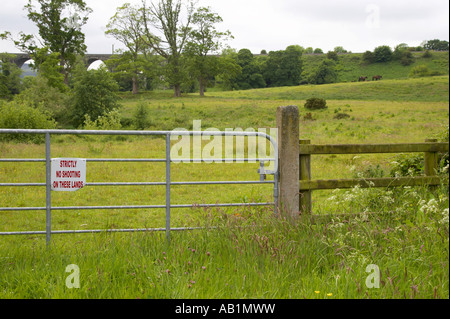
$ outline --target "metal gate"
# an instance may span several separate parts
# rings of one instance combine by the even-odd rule
[[[26,231],[0,232],[0,235],[31,235],[46,234],[47,245],[51,239],[51,234],[76,233],[117,232],[166,231],[166,237],[170,239],[170,231],[177,231],[195,229],[191,227],[171,228],[170,221],[171,209],[198,207],[223,207],[246,206],[273,206],[276,214],[278,203],[278,149],[276,141],[270,135],[261,132],[207,131],[190,132],[186,131],[103,131],[81,130],[41,130],[19,129],[0,129],[0,134],[38,134],[45,135],[45,159],[10,159],[0,158],[0,162],[44,162],[46,166],[46,183],[0,183],[0,187],[18,187],[35,186],[46,187],[46,207],[0,207],[0,211],[46,211],[46,231]],[[51,135],[104,135],[165,136],[165,159],[86,159],[86,162],[138,162],[165,163],[165,182],[147,182],[125,183],[120,182],[104,183],[87,182],[85,186],[165,186],[165,203],[160,205],[116,206],[68,206],[60,207],[52,206],[51,195],[51,146],[50,139]],[[247,158],[223,159],[226,163],[235,162],[260,162],[260,167],[258,171],[260,181],[224,181],[190,182],[175,182],[171,180],[171,165],[174,161],[171,157],[171,136],[188,136],[249,136],[261,137],[269,140],[274,150],[274,158]],[[85,230],[65,230],[51,231],[51,212],[55,210],[88,210],[111,209],[162,209],[165,208],[165,228]],[[175,205],[171,204],[171,186],[186,185],[231,185],[233,184],[273,184],[273,202],[212,204],[194,204]],[[265,170],[265,162],[274,162],[274,170]],[[198,163],[203,159],[178,159],[178,161]],[[274,175],[274,179],[270,181],[265,180],[266,175]]]

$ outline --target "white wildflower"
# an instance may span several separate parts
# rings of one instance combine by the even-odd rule
[[[449,208],[447,208],[443,210],[442,214],[443,218],[438,222],[441,224],[449,224]]]
[[[382,196],[382,201],[385,203],[391,203],[391,204],[395,202],[395,201],[392,197],[388,196]]]
[[[432,213],[437,213],[439,210],[438,203],[435,199],[431,199],[427,204],[426,201],[422,200],[418,203],[421,207],[419,209],[423,214],[423,212]]]

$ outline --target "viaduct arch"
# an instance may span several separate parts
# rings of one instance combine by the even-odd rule
[[[98,60],[105,61],[111,58],[112,54],[85,54],[84,58],[85,60],[86,65],[89,66],[94,62]],[[30,55],[26,53],[11,53],[13,54],[10,54],[15,56],[12,60],[12,62],[16,64],[19,68],[21,68],[25,62],[31,59]]]

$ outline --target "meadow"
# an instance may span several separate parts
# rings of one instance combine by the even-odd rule
[[[169,243],[162,232],[53,235],[50,247],[46,247],[44,236],[0,236],[0,298],[218,298],[296,299],[307,298],[449,298],[448,251],[448,186],[444,184],[436,189],[417,188],[322,191],[313,193],[314,214],[323,218],[304,216],[294,223],[281,212],[275,217],[271,208],[204,208],[172,210],[172,227],[200,226],[206,229],[184,232],[172,232]],[[178,99],[171,98],[171,92],[145,92],[136,97],[123,93],[120,112],[125,128],[132,128],[133,115],[139,102],[146,104],[149,110],[149,130],[192,129],[194,120],[201,120],[202,129],[275,128],[276,108],[282,105],[298,105],[300,112],[300,138],[323,144],[423,142],[427,138],[438,137],[448,126],[448,76],[433,77],[361,83],[348,83],[228,92],[208,92],[204,98],[189,93]],[[51,157],[123,158],[164,158],[164,140],[159,138],[129,137],[124,138],[53,136]],[[52,230],[140,228],[164,227],[164,210],[70,211],[52,212]],[[52,205],[147,205],[164,203],[164,187],[127,187],[87,187],[75,193],[52,193]],[[173,204],[188,204],[271,201],[272,189],[270,185],[240,185],[236,186],[173,186]],[[313,156],[312,165],[313,178],[352,178],[356,173],[376,169],[388,173],[397,155],[332,156]],[[203,164],[172,164],[173,181],[242,180],[258,180],[257,164]],[[87,182],[110,182],[164,181],[164,164],[146,163],[109,164],[89,163]],[[38,187],[1,187],[0,192],[0,207],[45,206],[45,189]],[[0,182],[43,182],[45,175],[44,163],[0,163]],[[45,212],[0,212],[0,231],[45,230]],[[0,143],[1,158],[44,158],[44,145]],[[76,264],[80,270],[80,287],[68,289],[66,266]],[[302,107],[309,97],[326,98],[328,109],[309,112]],[[380,288],[369,288],[367,265],[377,265],[380,270]],[[347,114],[344,120],[335,118],[336,114]]]

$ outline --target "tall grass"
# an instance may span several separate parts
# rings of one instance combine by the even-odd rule
[[[55,237],[50,248],[46,248],[43,240],[35,237],[2,239],[0,247],[1,256],[0,293],[1,298],[206,298],[229,299],[247,298],[270,299],[328,298],[449,298],[448,253],[448,207],[448,198],[441,194],[437,199],[424,188],[416,192],[423,201],[396,214],[367,214],[356,217],[345,216],[316,219],[304,216],[294,224],[288,219],[260,210],[248,210],[242,213],[224,210],[198,210],[206,224],[206,229],[187,232],[172,233],[170,243],[160,233],[108,234],[76,235]],[[380,288],[370,288],[365,284],[369,274],[365,269],[373,263],[380,268]],[[66,266],[76,264],[80,271],[80,287],[70,289],[65,285],[70,273],[66,273]]]

